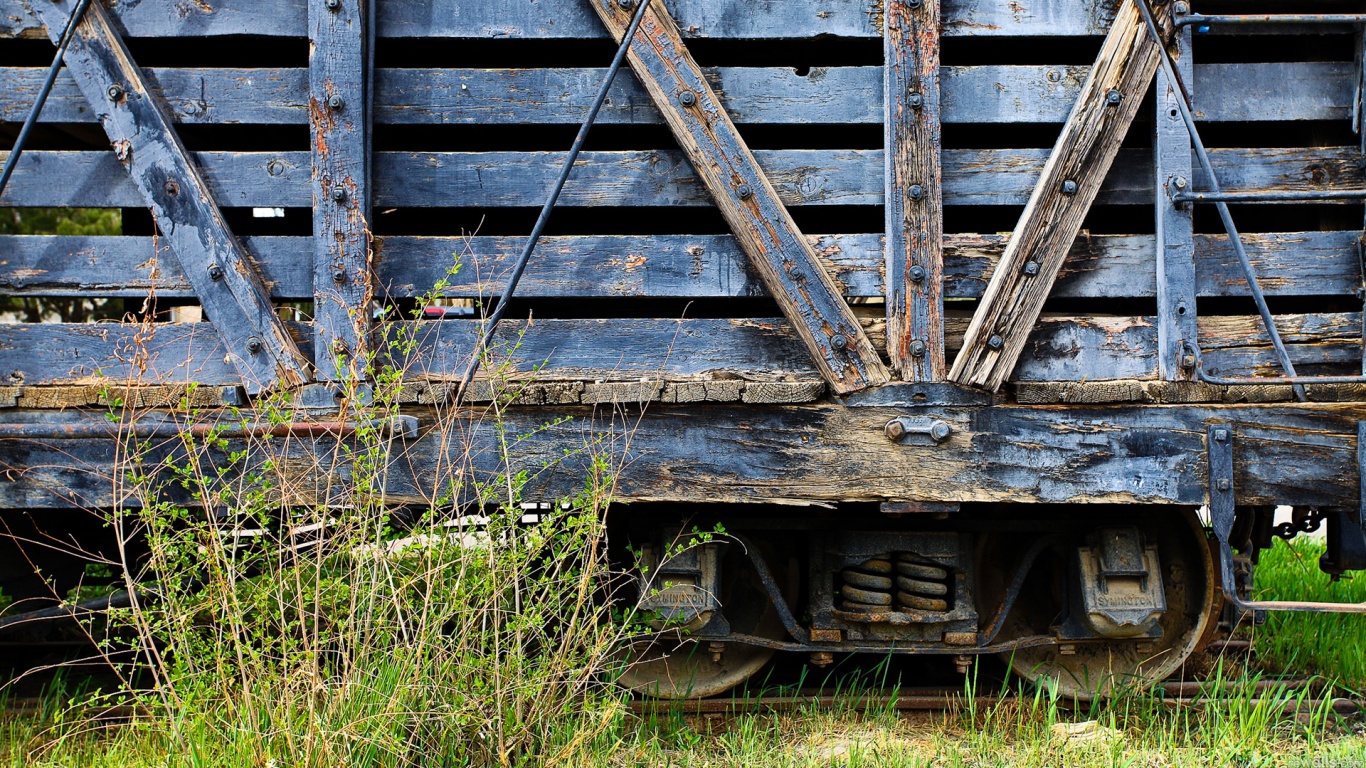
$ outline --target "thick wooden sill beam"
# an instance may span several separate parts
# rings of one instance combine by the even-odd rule
[[[823,378],[836,393],[847,393],[884,383],[891,377],[835,284],[796,225],[683,42],[681,34],[662,3],[654,0],[632,42],[628,59],[636,77],[646,89],[768,289],[804,343]],[[616,0],[589,0],[614,38],[620,42],[632,17],[634,2],[625,7]]]
[[[1161,49],[1150,37],[1136,3],[1147,0],[1124,0],[1117,12],[1115,21],[1074,108],[1054,148],[969,327],[964,344],[948,377],[950,381],[996,391],[1011,373],[1038,318],[1066,256],[1106,176],[1159,65]],[[1162,5],[1156,14],[1167,36],[1171,31],[1170,12]]]

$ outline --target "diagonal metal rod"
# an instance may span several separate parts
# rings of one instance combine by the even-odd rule
[[[624,63],[634,37],[649,7],[651,0],[639,0],[639,5],[625,34],[588,114],[573,143],[551,192],[515,265],[493,313],[488,316],[453,400],[458,403],[473,380],[487,346],[503,316],[572,170],[593,125],[606,99],[613,81]],[[631,0],[621,0],[624,6],[629,7]]]
[[[74,35],[75,29],[92,0],[80,0],[67,22],[60,39],[54,59],[48,70],[45,80],[12,148],[0,173],[0,195],[2,195],[13,173],[19,159],[64,63],[64,55]]]
[[[1168,80],[1181,90],[1175,101],[1189,133],[1199,162],[1208,179],[1209,189],[1214,195],[1222,194],[1214,169],[1199,134],[1192,114],[1184,84],[1177,75],[1171,56],[1164,42],[1147,0],[1134,0],[1160,53],[1160,62]],[[1226,203],[1216,200],[1216,208],[1246,277],[1249,289],[1273,344],[1278,359],[1288,377],[1295,378],[1296,373],[1274,321],[1239,233]],[[1293,384],[1297,401],[1305,401],[1306,397],[1302,384]]]

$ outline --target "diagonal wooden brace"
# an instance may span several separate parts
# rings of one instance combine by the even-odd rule
[[[827,383],[836,393],[847,393],[888,382],[890,375],[832,278],[824,270],[807,240],[801,233],[682,41],[678,28],[661,2],[654,1],[630,46],[629,61],[636,77],[645,87],[760,276],[807,347]],[[616,40],[620,42],[632,17],[635,2],[623,4],[618,0],[588,0]]]
[[[1101,51],[995,271],[967,331],[963,345],[948,377],[950,381],[996,391],[1011,373],[1040,314],[1050,290],[1155,75],[1160,62],[1160,47],[1151,39],[1136,3],[1146,0],[1123,0]],[[1167,3],[1157,16],[1168,41],[1173,29]]]
[[[65,64],[107,132],[116,155],[153,212],[157,224],[222,340],[248,392],[297,386],[310,380],[307,363],[270,301],[270,295],[249,256],[232,233],[209,190],[108,15],[99,0],[90,4],[65,55]],[[45,24],[55,43],[75,5],[71,0],[27,3],[31,11]]]

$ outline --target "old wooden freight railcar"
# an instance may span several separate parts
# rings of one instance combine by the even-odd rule
[[[81,14],[55,84],[0,205],[122,209],[123,234],[0,236],[0,294],[9,297],[121,301],[140,323],[23,322],[0,325],[0,506],[11,529],[61,529],[72,510],[122,506],[106,388],[135,382],[146,409],[132,429],[147,437],[174,435],[232,406],[250,413],[269,393],[293,392],[299,421],[274,426],[323,452],[344,435],[348,411],[331,394],[361,373],[345,362],[406,328],[407,433],[386,475],[394,503],[420,505],[441,496],[435,467],[469,456],[472,473],[498,471],[496,434],[524,435],[505,460],[532,471],[527,498],[557,500],[582,485],[584,440],[619,430],[613,545],[640,575],[642,604],[685,632],[647,651],[626,682],[672,696],[713,694],[747,678],[778,651],[806,654],[818,666],[847,651],[1006,657],[1022,676],[1059,678],[1065,691],[1088,695],[1132,674],[1149,681],[1170,673],[1237,614],[1263,609],[1363,611],[1363,607],[1256,603],[1248,595],[1252,564],[1274,538],[1327,526],[1327,573],[1366,569],[1362,516],[1363,290],[1362,16],[1354,3],[1197,0],[650,0],[112,0],[0,0],[0,119],[12,138],[39,96],[47,64],[73,13]],[[438,419],[480,342],[483,320],[418,301],[434,287],[444,301],[511,297],[492,344],[512,357],[496,374],[522,383],[499,425]],[[519,286],[507,281],[621,40],[630,51]],[[454,407],[476,412],[490,391],[483,371]],[[23,593],[26,562],[11,556],[4,589]],[[721,525],[728,534],[679,547],[679,533]],[[1294,523],[1273,525],[1276,505],[1294,508]],[[193,381],[195,413],[175,407]]]

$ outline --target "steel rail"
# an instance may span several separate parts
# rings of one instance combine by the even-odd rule
[[[1304,191],[1276,191],[1254,192],[1229,191],[1191,192],[1179,191],[1169,195],[1174,204],[1198,203],[1264,203],[1366,200],[1366,190],[1306,190]]]
[[[1180,79],[1147,0],[1134,0],[1159,51],[1160,64],[1169,82],[1179,89],[1175,102],[1188,131],[1199,162],[1206,175],[1212,194],[1222,193],[1214,168],[1196,126],[1184,82]],[[1266,301],[1248,254],[1226,203],[1221,201],[1215,201],[1219,215],[1246,277],[1249,289],[1273,344],[1279,362],[1289,377],[1296,377],[1295,370]],[[1297,401],[1307,400],[1302,384],[1293,384]]]
[[[7,158],[0,174],[0,196],[4,192],[33,129],[49,96],[64,62],[64,55],[74,35],[75,30],[90,4],[91,0],[80,0],[69,18],[61,36],[54,59],[47,72],[44,82]]]
[[[1366,24],[1366,14],[1237,14],[1233,15],[1225,14],[1202,15],[1198,14],[1189,14],[1176,17],[1175,26],[1179,28],[1185,26],[1238,26],[1290,24]]]
[[[605,101],[616,76],[624,63],[634,37],[645,16],[652,0],[639,0],[639,5],[627,29],[587,116],[580,129],[562,166],[561,171],[545,203],[492,313],[487,317],[464,374],[452,400],[458,404],[472,382],[489,342],[504,314],[544,230],[590,132]],[[629,7],[636,0],[617,0],[624,7]]]

